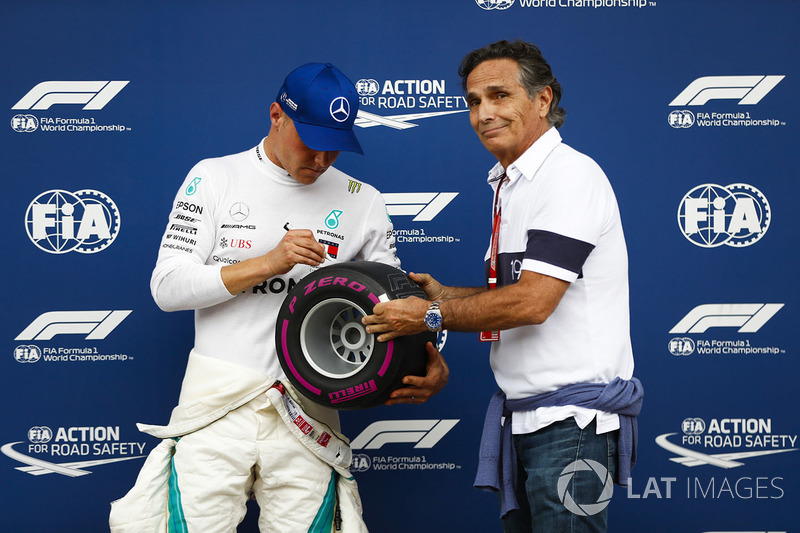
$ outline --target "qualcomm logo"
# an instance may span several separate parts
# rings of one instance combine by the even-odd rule
[[[579,516],[589,516],[597,514],[608,506],[613,495],[613,480],[609,472],[602,464],[590,459],[582,459],[570,463],[560,474],[557,484],[557,490],[560,500],[567,510]],[[583,479],[583,485],[588,481],[579,472],[587,472],[592,480],[598,480],[602,485],[602,489],[596,501],[592,503],[579,503],[574,500],[570,490],[570,483],[574,487],[578,482],[573,483],[573,478],[577,475]]]
[[[57,311],[44,313],[39,316],[14,339],[18,341],[40,340],[50,340],[57,335],[64,334],[86,334],[85,340],[103,340],[133,311],[123,310],[111,311],[105,310],[103,311]],[[21,362],[30,362],[36,351],[22,350],[21,356],[16,359]]]
[[[61,254],[73,251],[81,253],[96,253],[110,246],[119,233],[121,220],[118,208],[111,198],[100,191],[86,189],[73,192],[62,190],[50,190],[39,195],[28,206],[25,222],[27,233],[31,241],[40,249],[48,253]]]
[[[697,106],[706,104],[709,100],[722,99],[729,99],[738,100],[738,105],[754,105],[761,101],[785,76],[781,75],[755,75],[753,76],[708,76],[698,78],[692,82],[670,102],[669,106]]]
[[[19,110],[46,110],[56,104],[85,104],[82,110],[96,110],[103,109],[130,81],[48,81],[37,84],[10,109]]]
[[[742,183],[736,183],[725,186],[714,184],[705,184],[695,187],[684,196],[678,208],[678,222],[683,235],[695,245],[706,248],[712,248],[724,245],[735,247],[743,247],[752,245],[764,236],[770,224],[771,216],[770,205],[763,193],[753,186]]]
[[[681,445],[670,442],[669,438],[678,434],[675,433],[662,434],[655,439],[657,445],[676,455],[669,460],[687,467],[709,465],[725,469],[735,468],[743,465],[742,459],[789,452],[798,450],[794,446],[797,440],[797,435],[780,435],[772,433],[772,420],[751,418],[745,419],[735,418],[711,419],[708,426],[702,418],[687,418],[682,423],[682,432]],[[710,454],[684,447],[682,445],[700,445],[706,448],[752,449],[749,451],[734,451]]]
[[[380,421],[372,423],[359,434],[351,443],[351,448],[355,450],[366,449],[380,449],[383,445],[391,443],[414,443],[414,448],[432,448],[460,421],[456,419],[434,419],[432,420],[402,420]]]
[[[515,0],[475,0],[478,6],[485,10],[503,10],[507,9],[513,5]]]
[[[432,221],[459,193],[446,192],[438,193],[433,193],[383,193],[382,196],[386,205],[387,213],[391,216],[414,216],[413,221]]]

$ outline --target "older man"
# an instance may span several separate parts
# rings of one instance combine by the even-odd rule
[[[607,522],[607,506],[580,507],[610,498],[611,479],[626,483],[635,456],[636,424],[642,396],[641,384],[632,375],[634,366],[629,331],[627,254],[616,198],[605,175],[594,161],[563,143],[557,129],[563,124],[565,112],[559,105],[561,87],[539,49],[530,43],[501,41],[470,52],[459,67],[473,128],[484,146],[498,161],[487,178],[493,192],[493,231],[486,257],[487,287],[445,287],[427,274],[411,274],[432,301],[412,299],[379,304],[364,321],[381,341],[429,329],[480,332],[480,340],[492,343],[490,361],[500,392],[494,397],[487,415],[476,487],[499,490],[504,531],[605,531]]]
[[[233,532],[245,515],[247,499],[252,495],[260,506],[259,525],[261,531],[365,531],[357,488],[348,470],[351,456],[347,441],[340,435],[337,412],[309,403],[302,405],[284,382],[274,343],[275,320],[286,292],[320,263],[367,259],[399,267],[390,224],[379,192],[361,181],[358,194],[351,194],[353,179],[332,166],[341,150],[362,152],[353,130],[359,100],[352,82],[332,64],[312,63],[297,68],[288,75],[269,109],[270,131],[265,139],[243,153],[200,161],[188,174],[174,201],[150,283],[155,302],[165,311],[195,310],[195,343],[189,357],[179,402],[167,426],[140,426],[142,430],[164,440],[149,456],[133,489],[121,500],[114,502],[110,521],[112,531],[168,531]],[[428,375],[405,377],[406,387],[394,392],[388,403],[421,403],[440,390],[447,381],[447,367],[430,342]],[[338,249],[328,254],[324,239]],[[303,432],[293,421],[304,419]]]

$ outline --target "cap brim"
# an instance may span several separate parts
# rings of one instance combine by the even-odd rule
[[[318,151],[345,151],[354,152],[363,155],[363,151],[352,129],[339,129],[307,124],[294,120],[295,127],[302,141],[308,148]]]

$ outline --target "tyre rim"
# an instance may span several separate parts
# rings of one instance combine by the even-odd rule
[[[361,321],[366,312],[349,300],[332,298],[316,304],[307,314],[300,331],[301,348],[308,363],[319,373],[330,378],[341,379],[354,375],[366,365],[372,354],[376,336],[367,332]]]

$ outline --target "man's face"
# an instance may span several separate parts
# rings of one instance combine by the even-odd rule
[[[272,127],[275,131],[275,141],[272,146],[275,158],[274,162],[289,173],[297,182],[304,184],[311,184],[334,163],[340,152],[336,151],[316,151],[309,148],[303,143],[295,128],[294,123],[279,107],[277,113],[271,108]]]
[[[550,127],[546,118],[552,99],[552,90],[548,87],[539,92],[534,100],[529,97],[525,89],[519,82],[518,65],[514,59],[503,58],[485,61],[477,65],[467,77],[467,101],[470,112],[470,121],[479,138],[488,151],[493,154],[504,167],[508,167]]]

